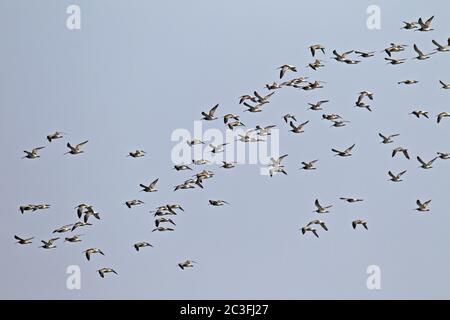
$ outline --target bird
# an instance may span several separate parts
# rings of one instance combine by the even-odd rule
[[[153,181],[147,186],[143,184],[138,185],[143,189],[139,191],[148,192],[154,192],[158,191],[155,187],[157,183],[159,180],[159,178],[158,178]]]
[[[302,227],[301,230],[303,235],[307,232],[312,232],[318,239],[319,237],[318,233],[317,235],[317,230],[313,228],[310,226],[305,226],[307,227]]]
[[[311,106],[307,109],[318,111],[316,110],[324,110],[321,107],[322,104],[329,102],[329,100],[323,100],[319,101],[315,103],[308,103],[308,105]]]
[[[364,108],[368,110],[368,111],[372,111],[371,107],[369,107],[371,106],[362,101],[360,102],[356,101],[358,102],[355,102],[355,107]]]
[[[321,67],[324,67],[324,65],[323,65],[321,60],[317,59],[311,63],[310,63],[306,66],[309,67],[314,70],[316,70]]]
[[[215,106],[210,109],[208,113],[207,113],[203,111],[201,113],[203,116],[202,120],[205,120],[210,121],[218,119],[217,117],[214,117],[214,115],[219,105],[220,104],[216,104]]]
[[[393,141],[392,137],[393,138],[400,135],[401,134],[393,134],[386,136],[380,133],[377,134],[383,139],[381,142],[381,143],[386,144],[392,143]]]
[[[23,159],[27,158],[28,159],[33,159],[40,158],[40,155],[38,154],[39,150],[46,148],[44,147],[38,147],[34,148],[30,151],[24,150],[23,152],[27,154],[23,157],[21,158]]]
[[[296,67],[291,65],[285,64],[281,66],[276,69],[280,69],[280,79],[283,78],[283,77],[287,71],[297,72],[297,71]]]
[[[90,223],[82,221],[79,221],[75,223],[72,226],[71,232],[72,230],[73,232],[76,228],[84,226],[93,225]]]
[[[424,60],[431,58],[430,57],[430,55],[434,54],[437,52],[433,52],[426,54],[425,54],[418,48],[416,44],[413,45],[414,51],[419,55],[413,59]]]
[[[442,85],[442,89],[450,89],[450,83],[447,84],[445,83],[441,80],[439,80],[440,84]]]
[[[70,242],[79,242],[83,241],[79,238],[83,235],[74,235],[70,237],[66,237],[65,240],[65,241]]]
[[[342,117],[337,114],[322,114],[322,121],[323,119],[332,121],[335,120],[342,119]]]
[[[336,56],[332,58],[336,60],[337,61],[344,62],[347,58],[348,55],[354,52],[354,50],[348,51],[341,54],[340,54],[335,50],[333,50],[333,54]]]
[[[400,52],[405,50],[405,47],[407,47],[407,45],[402,44],[390,43],[391,46],[383,50],[384,51],[388,54],[389,58],[390,57],[392,56],[392,52]]]
[[[256,97],[246,94],[247,95],[243,95],[239,97],[239,104],[242,104],[244,101],[249,100],[256,103],[257,102]]]
[[[131,209],[133,205],[134,206],[144,204],[145,204],[144,202],[140,200],[134,199],[135,200],[130,200],[125,202],[125,205],[129,208]]]
[[[420,28],[416,29],[415,30],[415,31],[419,31],[424,32],[432,31],[435,30],[431,28],[431,24],[434,17],[435,16],[433,16],[429,18],[429,19],[424,22],[423,22],[422,18],[419,18],[418,23],[420,26]]]
[[[256,91],[254,91],[254,94],[257,102],[261,104],[265,104],[270,102],[269,101],[268,99],[276,92],[272,92],[266,95],[267,96],[262,96]]]
[[[443,45],[439,44],[436,40],[432,40],[432,42],[437,48],[436,47],[435,51],[442,52],[449,52],[450,50],[450,36],[447,40],[447,45]]]
[[[401,59],[385,58],[387,57],[383,58],[387,61],[389,61],[388,64],[396,65],[403,64],[406,59]]]
[[[374,93],[366,90],[362,91],[358,93],[359,95],[357,101],[358,103],[362,101],[364,97],[368,97],[371,100],[375,99],[374,98]]]
[[[146,152],[143,150],[137,150],[133,152],[128,152],[130,153],[126,156],[128,157],[137,158],[142,157],[146,155]]]
[[[110,268],[102,268],[98,270],[97,271],[102,279],[103,278],[104,278],[105,273],[113,273],[117,275],[118,274],[114,269]]]
[[[328,229],[325,223],[326,222],[324,222],[320,220],[315,220],[311,221],[305,226],[308,227],[315,224],[318,225],[319,225],[326,231],[328,231]]]
[[[222,161],[223,166],[222,164],[221,168],[223,168],[228,169],[236,167],[235,166],[235,162],[230,162]]]
[[[295,125],[292,121],[289,123],[292,129],[290,131],[294,133],[302,133],[304,132],[303,128],[309,123],[309,120],[297,125]]]
[[[282,85],[277,83],[275,81],[271,84],[266,84],[265,87],[269,90],[274,90],[282,88]]]
[[[54,230],[53,233],[63,233],[71,231],[73,226],[71,225],[65,225],[61,227]]]
[[[255,129],[258,133],[259,136],[266,136],[271,135],[271,129],[275,128],[277,126],[275,125],[270,125],[263,127],[262,127],[259,125],[257,125]]]
[[[29,244],[31,244],[33,239],[34,239],[34,237],[28,238],[22,238],[16,235],[14,235],[14,238],[19,241],[15,242],[18,243],[22,245]]]
[[[437,123],[440,123],[443,118],[446,117],[450,117],[450,113],[446,112],[442,112],[438,114],[437,117]]]
[[[84,217],[83,220],[86,224],[87,223],[90,216],[94,216],[96,219],[100,220],[100,213],[93,210],[94,209],[90,209],[88,210],[84,213]]]
[[[290,114],[285,114],[283,117],[283,118],[286,124],[287,122],[288,124],[289,119],[291,119],[295,121],[297,121],[294,115]]]
[[[73,146],[69,143],[68,142],[66,146],[71,150],[67,152],[63,155],[67,154],[71,154],[74,155],[82,153],[85,151],[81,150],[81,147],[87,143],[88,143],[89,140],[86,140],[74,146]]]
[[[244,110],[244,112],[248,112],[255,113],[262,112],[261,106],[262,108],[263,104],[261,103],[258,104],[253,106],[245,102],[244,101],[244,106],[247,107],[247,110]]]
[[[351,155],[352,150],[355,146],[355,144],[353,144],[353,145],[343,151],[338,150],[333,148],[334,149],[331,149],[332,151],[336,153],[336,155],[343,157],[351,156],[352,154]]]
[[[313,57],[315,56],[316,49],[317,50],[323,51],[322,52],[324,55],[325,53],[325,47],[319,44],[314,44],[316,45],[311,45],[309,48]]]
[[[282,173],[286,175],[287,175],[287,172],[285,171],[284,166],[272,166],[269,171],[270,178],[271,176],[272,178],[274,174],[277,173],[281,172]]]
[[[340,197],[340,199],[349,203],[351,203],[362,202],[363,200],[364,199],[356,198],[352,198]]]
[[[92,210],[92,206],[91,206],[87,204],[82,203],[75,207],[76,210],[77,208],[77,214],[78,218],[81,218],[84,213],[83,210]]]
[[[403,80],[396,83],[401,84],[410,85],[418,83],[420,81],[415,80],[411,80],[407,79],[409,80]]]
[[[408,151],[409,150],[402,147],[398,147],[394,149],[393,148],[392,154],[392,156],[393,158],[396,154],[402,152],[405,157],[405,158],[409,160],[410,158]]]
[[[424,116],[425,118],[429,118],[428,116],[428,112],[426,111],[419,110],[415,110],[408,114],[410,114],[414,115],[418,118],[420,118],[420,116]]]
[[[48,135],[46,137],[49,142],[52,142],[52,140],[60,139],[63,138],[63,134],[65,134],[63,132],[55,131],[55,132]]]
[[[228,123],[230,119],[235,119],[233,120],[239,121],[239,115],[237,115],[229,113],[229,114],[224,115],[224,124],[227,124]]]
[[[185,142],[191,147],[194,145],[204,144],[204,142],[198,139],[191,139],[193,140],[189,140]]]
[[[412,21],[414,22],[409,22],[403,21],[404,25],[401,29],[411,30],[414,29],[418,28],[418,22]]]
[[[360,63],[361,61],[359,60],[345,59],[343,62],[347,64],[354,65]]]
[[[82,253],[85,253],[86,258],[89,262],[90,260],[91,254],[98,253],[104,256],[105,255],[100,249],[96,248],[90,248],[86,250]]]
[[[339,120],[332,120],[333,124],[329,127],[343,127],[347,125],[345,124],[350,122],[351,121]]]
[[[432,200],[431,199],[422,203],[418,198],[416,201],[417,206],[418,206],[415,210],[423,212],[430,211],[430,209],[428,207]]]
[[[319,159],[314,160],[307,162],[302,162],[300,163],[304,166],[301,168],[299,169],[308,170],[316,170],[317,168],[315,167],[315,163],[319,161],[318,160]]]
[[[208,200],[210,205],[215,206],[221,206],[225,204],[229,204],[229,203],[223,200]]]
[[[355,53],[359,55],[361,57],[366,58],[373,57],[375,53],[375,51],[365,52],[359,51],[355,51]]]
[[[431,160],[427,162],[423,161],[419,156],[417,156],[417,160],[419,161],[421,165],[420,167],[424,169],[429,169],[433,168],[432,166],[433,162],[439,157],[436,157]]]
[[[170,223],[175,226],[176,226],[175,222],[171,219],[169,218],[161,217],[156,219],[155,220],[155,226],[158,228],[161,223],[166,223],[166,222]]]
[[[48,249],[56,248],[56,245],[54,245],[54,242],[60,238],[54,238],[47,240],[48,241],[42,240],[40,241],[44,244],[41,246],[40,245],[41,248]]]
[[[396,175],[394,174],[390,171],[388,171],[388,173],[391,178],[390,180],[394,182],[399,182],[404,181],[401,178],[401,176],[407,172],[407,170],[405,170],[401,172]]]
[[[313,212],[322,213],[328,213],[330,212],[326,209],[328,209],[332,207],[332,205],[325,206],[321,206],[318,199],[316,199],[314,203],[315,207],[316,205],[316,210]]]
[[[245,126],[245,124],[238,120],[235,121],[227,123],[228,128],[233,131],[234,127]]]
[[[172,228],[168,228],[159,226],[159,227],[156,228],[152,230],[152,232],[157,231],[161,232],[168,231],[174,231],[174,229]]]
[[[218,145],[209,144],[209,146],[212,150],[210,151],[215,154],[218,153],[225,151],[223,147],[227,145],[229,143],[223,143]]]
[[[287,154],[280,156],[277,158],[271,157],[270,161],[271,161],[270,167],[271,166],[280,166],[282,161],[289,155]]]
[[[186,260],[186,261],[179,263],[178,262],[178,266],[183,270],[186,268],[190,268],[194,267],[193,263],[197,263],[196,261],[190,260]]]
[[[174,168],[173,169],[177,170],[175,171],[191,170],[193,169],[191,168],[187,165],[183,164],[179,165],[174,165]]]
[[[353,221],[352,222],[353,229],[356,229],[357,225],[361,225],[367,230],[368,230],[367,223],[367,222],[363,220],[358,219]]]
[[[147,247],[149,246],[152,247],[154,246],[147,242],[138,242],[140,243],[136,243],[132,246],[137,250],[135,251],[139,251],[141,247],[142,248]]]
[[[437,152],[439,158],[444,160],[449,159],[450,159],[450,153],[447,153]]]

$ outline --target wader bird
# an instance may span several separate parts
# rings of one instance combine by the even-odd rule
[[[332,207],[332,206],[333,205],[323,206],[320,204],[318,199],[316,199],[314,203],[315,207],[316,205],[316,210],[313,212],[322,213],[328,213],[330,212],[326,209],[328,209]]]
[[[63,134],[65,134],[63,132],[55,131],[55,132],[46,136],[47,140],[50,142],[52,142],[52,140],[60,139],[63,138]]]
[[[393,157],[398,153],[404,153],[402,154],[406,157],[405,158],[409,160],[410,158],[409,154],[408,153],[408,149],[402,148],[403,147],[398,147],[394,149],[393,149],[392,153],[392,157]]]
[[[440,123],[443,118],[446,117],[450,117],[450,113],[446,112],[442,112],[438,114],[437,117],[437,123]]]
[[[316,49],[317,50],[321,50],[324,55],[325,53],[325,47],[319,44],[316,44],[309,47],[309,48],[313,57],[315,56]]]
[[[152,232],[157,231],[161,232],[168,231],[174,231],[174,229],[172,228],[168,228],[159,226],[159,227],[156,228],[152,230]]]
[[[139,251],[141,249],[139,248],[149,247],[147,246],[152,247],[154,246],[147,242],[140,242],[133,245],[133,247],[137,250],[135,251]]]
[[[397,182],[404,181],[401,178],[401,176],[407,172],[407,170],[405,170],[401,172],[396,175],[394,174],[390,171],[388,173],[391,178],[390,177],[390,181]]]
[[[381,142],[381,143],[386,144],[392,143],[393,141],[392,137],[393,138],[397,136],[399,136],[399,134],[393,134],[386,136],[382,135],[384,134],[379,133],[378,135],[383,139]]]
[[[102,279],[103,277],[104,279],[105,273],[113,273],[117,275],[118,274],[114,269],[110,268],[102,268],[98,270],[97,271]]]
[[[408,114],[410,114],[414,115],[418,118],[420,118],[420,116],[424,116],[425,118],[429,118],[428,116],[428,112],[426,111],[419,110],[415,110]]]
[[[333,55],[334,53],[335,57],[331,57],[337,61],[342,62],[344,62],[346,60],[348,55],[354,52],[354,50],[353,50],[340,54],[335,50],[333,50]]]
[[[313,110],[317,111],[320,110],[324,110],[321,107],[322,104],[329,102],[329,100],[322,100],[320,101],[319,101],[315,103],[308,103],[308,105],[311,106],[307,109],[309,110]]]
[[[14,238],[19,241],[15,242],[18,243],[22,245],[29,244],[31,244],[33,239],[34,239],[34,237],[28,238],[22,238],[16,235],[14,235]]]
[[[283,77],[287,71],[297,72],[297,71],[296,67],[291,65],[286,64],[284,65],[283,65],[276,69],[280,69],[280,79],[283,78]]]
[[[313,161],[306,162],[302,162],[300,163],[304,166],[303,167],[299,169],[308,170],[316,170],[315,163],[319,160],[311,160]]]
[[[357,225],[361,225],[367,230],[368,230],[367,223],[367,222],[363,220],[357,219],[352,222],[353,229],[356,229]]]
[[[217,117],[214,117],[214,115],[219,105],[220,104],[216,104],[213,108],[210,109],[208,113],[204,112],[204,111],[200,113],[203,115],[202,121],[203,120],[205,120],[210,121],[218,119]]]
[[[423,22],[422,18],[419,18],[418,23],[420,26],[420,28],[415,30],[416,31],[420,31],[425,32],[435,30],[431,28],[431,24],[434,17],[434,15],[424,22]]]
[[[309,123],[309,120],[297,125],[295,125],[291,120],[290,125],[292,129],[290,131],[294,133],[302,133],[304,132],[303,128]]]
[[[324,67],[324,65],[323,65],[321,60],[317,59],[311,63],[310,63],[306,66],[309,67],[314,70],[316,70],[321,67]]]
[[[133,205],[134,206],[144,204],[144,202],[140,200],[135,199],[135,200],[126,201],[125,204],[127,207],[131,209]]]
[[[79,238],[83,235],[73,235],[75,236],[67,237],[66,236],[65,241],[70,242],[79,242],[83,241]]]
[[[305,226],[308,227],[315,224],[315,225],[319,225],[326,231],[328,231],[328,229],[325,223],[326,222],[324,222],[320,220],[315,220],[311,221]]]
[[[88,140],[85,141],[80,143],[74,146],[73,146],[69,143],[67,143],[67,147],[71,150],[67,152],[63,155],[70,154],[74,155],[78,154],[83,153],[85,152],[80,148],[85,144],[88,143]]]
[[[447,41],[447,45],[443,45],[439,44],[436,40],[432,40],[432,42],[437,48],[436,47],[435,51],[442,52],[449,52],[450,50],[450,38],[448,38]]]
[[[403,21],[404,25],[401,29],[411,30],[414,29],[418,28],[418,22],[409,22]]]
[[[431,199],[423,203],[418,199],[416,201],[417,206],[418,206],[415,210],[423,212],[431,211],[430,210],[428,207],[432,200]]]
[[[434,54],[437,52],[433,52],[426,54],[425,54],[418,48],[416,44],[414,44],[413,49],[414,47],[414,51],[419,55],[416,57],[412,59],[425,60],[430,58],[430,55]]]
[[[437,152],[439,158],[445,160],[450,159],[450,153],[447,153]]]
[[[100,254],[104,256],[105,255],[100,249],[96,248],[90,248],[86,250],[82,253],[85,253],[86,258],[89,262],[90,260],[91,254],[99,253]]]
[[[297,121],[294,115],[290,114],[287,114],[283,116],[283,118],[286,124],[287,122],[288,124],[289,119],[291,119],[295,121]]]
[[[355,51],[355,53],[359,55],[361,57],[366,58],[373,57],[375,53],[375,51],[365,52],[359,51]]]
[[[40,241],[44,244],[43,245],[39,247],[41,248],[48,249],[56,248],[56,245],[54,245],[54,242],[60,238],[53,238],[46,241],[42,240]]]
[[[209,200],[209,204],[213,206],[221,206],[225,204],[229,204],[229,203],[223,200]]]
[[[395,65],[403,64],[406,59],[401,59],[385,58],[387,57],[383,58],[387,61],[389,61],[388,64]]]
[[[337,155],[343,157],[351,156],[352,154],[351,155],[352,150],[355,146],[355,144],[353,144],[353,145],[343,151],[338,150],[333,148],[334,149],[331,149],[332,151],[336,153],[335,157]]]
[[[40,157],[40,154],[39,156],[38,151],[46,147],[37,147],[29,151],[24,150],[23,152],[26,153],[26,156],[22,157],[22,159],[26,159],[24,158],[31,159],[35,159]]]
[[[178,262],[178,266],[183,270],[186,268],[190,268],[194,267],[193,263],[197,263],[196,261],[190,260],[186,260],[186,261],[179,263]]]
[[[415,80],[411,80],[407,79],[409,80],[403,80],[398,82],[398,84],[401,84],[410,85],[418,83],[420,81]]]
[[[349,203],[351,203],[362,202],[363,200],[364,199],[356,198],[352,198],[340,197],[340,199]]]
[[[303,235],[307,232],[312,232],[318,239],[319,237],[318,233],[317,235],[317,230],[313,228],[310,226],[305,226],[307,227],[302,227],[301,230]]]
[[[76,228],[84,226],[89,226],[87,225],[91,226],[93,224],[89,223],[80,221],[78,222],[77,222],[74,224],[73,225],[71,231],[73,232]]]
[[[140,184],[140,187],[144,189],[140,190],[140,191],[147,192],[154,192],[158,191],[155,187],[157,183],[159,180],[159,178],[157,178],[147,186],[143,184]]]
[[[429,169],[433,168],[432,166],[433,162],[439,157],[436,157],[431,160],[427,162],[423,161],[419,156],[417,156],[417,160],[419,161],[421,165],[420,167],[424,169]]]
[[[155,225],[157,229],[161,223],[170,223],[175,226],[176,226],[175,222],[172,219],[163,217],[158,217],[160,218],[155,219]]]
[[[145,156],[146,152],[142,150],[137,150],[133,152],[128,152],[130,153],[126,156],[129,157],[137,158]]]

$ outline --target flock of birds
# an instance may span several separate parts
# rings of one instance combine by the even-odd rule
[[[261,113],[277,90],[287,87],[308,91],[323,88],[325,82],[317,80],[309,82],[308,77],[301,76],[285,81],[266,84],[268,94],[261,94],[256,91],[239,97],[239,104],[245,107],[244,112]],[[184,212],[182,205],[173,203],[160,205],[153,210],[155,228],[151,232],[174,232],[176,225],[174,218],[180,211]],[[92,225],[92,218],[100,220],[100,214],[89,204],[81,203],[75,207],[79,221],[56,228],[54,234],[72,233],[78,228]],[[355,65],[376,55],[376,51],[365,52],[353,50],[340,53],[333,49],[333,59],[341,63]],[[214,177],[214,172],[204,169],[174,187],[174,191],[198,188],[203,189],[206,180]],[[238,141],[245,143],[256,143],[264,140],[264,136],[270,135],[275,125],[263,126],[258,125],[239,135]],[[447,44],[443,45],[435,40],[431,41],[436,47],[433,52],[425,53],[414,43],[412,48],[418,55],[412,59],[426,60],[436,53],[450,53],[450,38],[447,38]],[[408,45],[392,43],[383,52],[387,55],[384,59],[391,65],[405,64],[406,58],[393,57],[398,53],[405,51]],[[434,30],[432,26],[433,16],[425,21],[421,18],[416,22],[404,22],[402,29],[426,32]],[[295,114],[286,114],[282,118],[293,134],[302,134],[310,121],[298,123]],[[372,112],[370,101],[374,101],[374,93],[366,90],[359,92],[354,106]],[[315,218],[300,228],[302,234],[311,233],[318,238],[317,225],[324,231],[329,231],[326,222]],[[282,161],[289,155],[286,154],[276,158],[271,158],[271,162],[268,166],[271,177],[278,173],[288,174]],[[223,115],[224,124],[230,130],[239,127],[246,127],[237,114],[228,113]],[[450,153],[437,152],[437,156],[429,160],[416,156],[421,168],[430,170],[437,159],[450,159]],[[193,159],[190,164],[174,164],[174,171],[193,171],[193,166],[209,165],[210,161],[203,159]],[[337,114],[324,114],[321,119],[330,121],[332,127],[345,127],[349,122]],[[51,208],[49,204],[22,204],[19,209],[22,214]],[[68,151],[64,154],[75,156],[83,153],[88,140],[74,145],[67,143]],[[217,115],[219,103],[208,110],[201,112],[203,121],[214,121],[220,119]],[[342,148],[331,148],[332,153],[340,157],[351,157],[355,148],[355,144]],[[146,184],[140,183],[141,192],[150,193],[157,192],[159,177]],[[280,79],[298,71],[296,66],[285,64],[278,68]],[[330,212],[333,205],[322,205],[318,199],[314,199],[315,212],[322,215]],[[44,146],[26,150],[23,159],[38,159]],[[101,249],[91,246],[82,252],[89,262],[93,254],[105,255]],[[47,240],[41,240],[43,249],[54,249],[60,237],[53,237]],[[301,162],[301,170],[316,170],[318,159]],[[379,134],[381,144],[391,144],[399,134]],[[309,47],[312,57],[320,53],[325,55],[327,49],[322,45],[316,44]],[[392,150],[392,157],[401,155],[410,160],[408,149],[404,147],[397,147]],[[423,201],[417,198],[417,212],[428,212],[431,200]],[[328,100],[322,100],[308,104],[308,110],[321,111]],[[406,170],[398,173],[388,171],[389,180],[393,182],[401,182]],[[217,154],[225,151],[227,143],[217,145],[209,144],[211,154]],[[139,252],[146,247],[154,247],[150,242],[142,241],[129,246]],[[73,243],[82,242],[82,234],[74,234],[63,238],[65,242]],[[25,245],[32,244],[34,237],[14,236],[18,244]],[[48,143],[64,138],[65,133],[57,131],[47,136]],[[125,202],[125,206],[130,209],[145,204],[143,200],[133,199]],[[368,230],[368,221],[357,219],[351,222],[354,230],[359,226]],[[317,58],[306,66],[314,70],[324,67],[323,61]],[[104,267],[96,270],[102,278],[108,273],[118,274],[112,267]],[[410,114],[418,118],[429,118],[429,112],[422,110],[413,110]],[[126,156],[133,158],[141,158],[148,154],[143,150],[134,150]],[[194,267],[196,261],[188,259],[177,264],[182,269]],[[208,205],[217,207],[229,204],[226,200],[210,199]],[[364,200],[359,198],[342,197],[339,199],[353,205]],[[191,147],[198,145],[204,145],[208,143],[195,138],[185,142]],[[398,81],[398,85],[415,85],[420,81],[413,79]],[[440,112],[436,117],[438,123],[450,116],[450,112]],[[233,169],[237,163],[222,161],[222,169]],[[450,89],[450,84],[439,79],[442,89]],[[350,58],[355,53],[361,60]]]

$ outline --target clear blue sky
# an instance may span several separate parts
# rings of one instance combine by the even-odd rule
[[[426,52],[433,50],[432,38],[444,43],[449,36],[450,4],[444,1],[347,1],[344,5],[338,2],[262,1],[41,1],[0,1],[0,115],[2,219],[0,237],[0,298],[147,298],[151,299],[250,298],[290,299],[307,298],[450,298],[449,199],[445,186],[450,182],[450,162],[436,161],[434,170],[419,170],[417,161],[389,157],[393,146],[408,146],[412,157],[432,158],[437,151],[450,152],[448,118],[437,126],[434,115],[449,110],[450,91],[440,89],[438,79],[450,82],[450,54],[437,54],[427,61],[414,61],[413,42]],[[188,178],[192,173],[171,171],[171,133],[178,128],[192,129],[201,112],[220,102],[218,113],[240,113],[247,126],[275,124],[281,128],[280,151],[290,154],[285,164],[289,176],[280,175],[270,178],[259,174],[259,166],[240,166],[229,171],[212,166],[216,176],[205,183],[205,190],[172,191],[172,187]],[[277,67],[285,63],[296,65],[302,75],[327,82],[324,89],[308,92],[287,88],[277,92],[262,114],[243,113],[237,98],[277,79]],[[91,203],[102,215],[102,220],[79,231],[85,235],[81,244],[58,243],[57,250],[38,249],[39,240],[50,238],[52,229],[77,221],[74,207],[82,202]],[[177,225],[174,233],[152,233],[153,219],[148,210],[169,202],[182,204],[186,212],[175,217]],[[307,103],[329,98],[324,111],[338,113],[352,122],[346,128],[335,129],[320,119],[322,112],[306,111]],[[330,60],[332,50],[377,50],[377,55],[353,67]],[[411,47],[397,56],[409,58],[405,65],[387,66],[380,51],[392,42],[408,43]],[[400,30],[402,22],[435,15],[433,32],[425,33]],[[328,53],[322,57],[326,67],[315,72],[304,67],[313,60],[307,47],[318,42],[325,45]],[[327,221],[329,232],[320,232],[320,239],[301,234],[298,228],[317,217]],[[82,30],[66,30],[66,8],[70,4],[79,4],[82,11]],[[66,290],[67,265],[80,265],[82,273],[82,290]],[[303,135],[293,135],[280,117],[291,112],[301,121],[311,120]],[[352,107],[360,90],[375,91],[372,113]],[[366,289],[366,267],[380,265],[382,290]],[[381,30],[368,30],[366,8],[373,3],[381,7]],[[66,142],[76,143],[89,139],[84,155],[63,157]],[[29,203],[50,203],[49,210],[21,215],[18,206]],[[314,199],[334,205],[330,214],[322,217],[312,212]],[[356,142],[353,158],[335,158],[329,149],[346,147]],[[158,193],[141,194],[138,185],[159,177]],[[23,151],[45,144],[39,160],[20,160]],[[432,200],[430,215],[414,212],[416,198]],[[107,256],[96,256],[88,263],[81,252],[89,247],[100,247]],[[387,171],[409,170],[401,184],[388,182]],[[377,133],[401,133],[393,145],[381,145]],[[318,159],[318,170],[311,172],[298,171],[301,161]],[[32,245],[21,246],[14,244],[13,234],[37,237]],[[48,144],[44,137],[56,129],[69,133],[65,138]],[[119,272],[102,280],[94,270],[108,265]],[[352,229],[350,221],[359,218],[368,220],[369,231]],[[200,262],[192,269],[181,271],[176,263],[188,258]],[[432,119],[417,119],[407,113],[419,108],[429,111]],[[133,198],[143,199],[147,204],[128,210],[122,203]],[[136,253],[131,244],[149,240],[155,247]],[[138,159],[125,158],[127,152],[144,148],[149,156]],[[363,197],[364,203],[349,205],[338,200],[341,196]],[[206,200],[222,198],[232,204],[224,207],[209,207]],[[415,86],[398,86],[396,82],[410,78],[421,81]],[[222,119],[203,126],[223,128]]]

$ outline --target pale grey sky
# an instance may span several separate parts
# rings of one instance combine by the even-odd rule
[[[34,299],[126,298],[171,299],[428,298],[450,298],[449,200],[445,186],[450,178],[450,162],[436,161],[434,170],[421,170],[417,161],[390,157],[393,146],[408,146],[412,157],[433,158],[437,151],[450,152],[448,120],[436,125],[435,114],[450,110],[449,91],[440,89],[439,79],[450,82],[450,54],[438,53],[427,61],[414,61],[413,42],[426,52],[433,50],[432,39],[445,43],[450,34],[450,4],[442,1],[347,1],[344,7],[341,2],[259,1],[39,1],[0,1],[1,50],[0,99],[2,223],[0,227],[0,249],[2,253],[0,297]],[[247,126],[276,124],[280,129],[280,152],[290,154],[285,163],[288,174],[270,178],[259,174],[259,166],[241,166],[229,171],[213,166],[216,177],[205,182],[205,190],[172,191],[172,187],[188,178],[192,173],[171,171],[171,133],[178,128],[192,129],[201,112],[220,102],[218,114],[239,113]],[[277,91],[262,114],[247,114],[237,102],[240,95],[258,90],[264,92],[264,84],[278,79],[277,67],[285,63],[297,65],[300,74],[327,82],[324,89],[308,92],[287,88]],[[85,235],[81,244],[58,243],[55,250],[38,249],[40,239],[50,239],[52,229],[77,221],[74,207],[84,201],[102,213],[102,220],[79,231]],[[148,210],[169,202],[182,204],[186,212],[175,217],[177,225],[174,233],[152,233],[153,219]],[[376,56],[353,67],[330,59],[332,49],[377,51]],[[352,123],[338,130],[320,119],[322,112],[306,111],[307,103],[329,98],[325,113],[339,113]],[[411,47],[396,56],[409,58],[403,66],[387,66],[380,51],[392,42],[408,43]],[[434,15],[434,31],[425,33],[400,30],[402,22]],[[298,228],[317,217],[326,221],[330,230],[316,239],[310,234],[302,236]],[[320,42],[328,48],[325,56],[318,54],[327,66],[315,72],[304,67],[313,60],[307,47]],[[70,3],[81,6],[82,30],[71,31],[66,28],[66,8]],[[70,265],[81,266],[82,290],[66,289],[66,268]],[[360,90],[375,91],[372,113],[352,107]],[[381,269],[381,290],[366,289],[366,267],[377,264]],[[300,121],[311,120],[302,135],[293,135],[281,117],[290,112]],[[373,3],[381,8],[381,30],[368,30],[366,8]],[[66,142],[77,143],[89,139],[84,155],[63,157]],[[21,215],[18,206],[29,203],[50,203],[50,210]],[[160,177],[157,194],[140,194],[138,184]],[[356,142],[353,158],[333,157],[331,147],[344,148]],[[333,205],[331,214],[319,217],[314,211],[314,198]],[[45,144],[39,160],[21,160],[22,151]],[[414,212],[416,198],[432,199],[430,215]],[[378,132],[401,134],[393,145],[380,145]],[[389,183],[387,171],[408,170],[403,183]],[[81,252],[89,247],[100,247],[106,254],[87,261]],[[34,244],[22,247],[14,243],[13,235],[36,236]],[[55,129],[69,133],[65,138],[48,144],[44,137]],[[318,159],[318,170],[311,172],[299,171],[301,161]],[[101,279],[96,272],[97,268],[111,266],[120,274]],[[358,218],[367,219],[369,230],[352,230],[351,221]],[[417,119],[407,113],[420,108],[430,111],[431,119]],[[181,271],[176,264],[188,258],[200,262],[192,269]],[[128,210],[122,203],[133,198],[143,199],[147,204]],[[149,240],[155,247],[136,253],[131,244]],[[146,149],[148,156],[138,159],[125,158],[127,151]],[[339,200],[341,196],[362,197],[365,201],[351,206]],[[209,207],[207,199],[221,199],[231,202],[230,206]],[[398,86],[396,82],[410,78],[421,81],[415,86]],[[204,124],[204,128],[223,127],[222,119]]]

